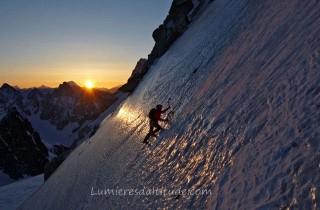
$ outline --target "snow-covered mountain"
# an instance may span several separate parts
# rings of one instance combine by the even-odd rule
[[[219,209],[316,209],[320,202],[319,192],[320,186],[319,150],[320,82],[320,26],[320,1],[283,0],[256,1],[242,0],[214,0],[207,4],[197,17],[189,25],[187,30],[171,45],[169,49],[150,66],[148,72],[135,90],[119,108],[105,119],[96,134],[76,148],[69,157],[36,193],[20,206],[19,209],[200,209],[206,208]],[[169,97],[172,98],[172,108],[175,112],[174,119],[168,124],[162,124],[165,128],[156,139],[151,140],[153,146],[148,149],[141,143],[148,131],[147,115],[150,109],[160,102],[165,105]]]
[[[65,82],[56,89],[42,101],[42,106],[43,108],[40,116],[42,120],[48,120],[60,130],[71,123],[78,123],[79,125],[83,124],[86,120],[94,120],[104,111],[118,99],[112,94],[107,92],[94,89],[88,89],[79,87],[75,83],[70,85],[70,83]]]
[[[24,177],[28,175],[33,176],[43,172],[44,164],[49,160],[43,161],[44,158],[48,158],[48,148],[51,153],[50,158],[67,149],[67,147],[75,147],[77,143],[87,138],[95,132],[103,118],[101,118],[111,105],[120,98],[120,92],[117,96],[108,92],[93,89],[91,90],[79,87],[75,82],[70,81],[62,83],[58,88],[52,89],[45,87],[25,89],[17,89],[5,83],[0,89],[0,136],[2,140],[0,143],[0,150],[3,151],[1,159],[0,170],[2,179],[0,186],[7,184]],[[31,154],[30,159],[18,156],[17,153],[23,155],[24,151]],[[38,143],[30,144],[31,133]],[[40,159],[41,167],[33,160]],[[37,148],[45,142],[44,148]],[[46,155],[43,155],[44,150],[46,150]],[[16,122],[9,124],[6,122]],[[21,118],[23,122],[18,121]],[[27,142],[28,146],[24,146]],[[21,148],[24,148],[21,153]]]
[[[0,89],[0,117],[3,117],[8,110],[13,107],[16,107],[21,114],[30,121],[32,125],[40,134],[42,140],[49,145],[60,144],[67,146],[70,146],[74,141],[83,139],[88,137],[94,128],[87,125],[92,122],[118,99],[116,95],[108,92],[95,89],[90,90],[79,86],[74,81],[69,81],[61,84],[58,88],[50,89],[45,87],[26,89],[16,89],[5,83]]]

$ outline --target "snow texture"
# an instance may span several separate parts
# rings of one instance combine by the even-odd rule
[[[43,174],[37,176],[22,180],[23,181],[16,182],[12,184],[0,187],[0,209],[7,210],[13,210],[17,209],[20,204],[24,202],[27,198],[43,184]]]
[[[70,146],[73,142],[73,140],[77,138],[77,133],[74,134],[72,131],[79,126],[78,125],[77,123],[70,123],[62,130],[58,130],[55,125],[51,124],[49,121],[45,120],[41,120],[39,114],[34,114],[30,116],[28,116],[28,120],[30,121],[34,129],[38,132],[40,136],[42,141],[49,147],[55,144],[61,144],[66,146]]]
[[[226,0],[214,0],[208,7],[195,21],[191,23],[190,27],[151,68],[134,93],[117,109],[113,115],[104,120],[101,127],[94,136],[80,145],[37,192],[30,197],[19,209],[202,209],[206,208],[221,209],[316,209],[319,204],[320,174],[319,136],[320,126],[320,73],[319,69],[320,61],[320,2],[316,0],[303,1],[299,0],[268,1]],[[175,112],[174,121],[168,124],[162,124],[166,129],[162,131],[157,139],[152,139],[152,149],[146,149],[141,143],[148,130],[147,112],[158,103],[165,105],[169,97],[173,98],[172,105]],[[155,189],[211,189],[211,195],[96,195],[99,189]]]

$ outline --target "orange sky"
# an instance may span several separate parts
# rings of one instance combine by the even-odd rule
[[[45,66],[42,68],[38,68],[33,66],[28,68],[26,67],[17,67],[18,69],[11,67],[9,71],[5,71],[1,73],[1,77],[0,79],[1,83],[7,83],[13,86],[17,84],[20,88],[37,87],[43,85],[51,87],[57,87],[64,81],[72,81],[76,82],[80,86],[84,86],[86,81],[90,80],[89,81],[93,82],[95,87],[102,87],[109,88],[120,85],[125,84],[130,75],[135,64],[134,63],[126,63],[106,64],[99,66],[79,64],[79,66],[76,65],[72,66],[65,65],[67,66],[55,67]]]

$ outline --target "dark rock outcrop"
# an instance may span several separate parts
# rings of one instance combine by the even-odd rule
[[[70,151],[70,148],[60,144],[56,145],[53,145],[49,150],[49,151],[57,156],[62,154],[68,151],[69,149]]]
[[[66,157],[62,155],[61,155],[59,156],[58,156],[54,158],[49,162],[45,165],[44,174],[44,180],[46,181],[54,172],[62,163],[65,159]]]
[[[11,179],[16,179],[23,178],[25,175],[30,176],[34,176],[43,173],[45,164],[48,162],[48,151],[46,147],[41,140],[39,134],[32,127],[32,126],[28,120],[22,117],[15,107],[14,107],[9,110],[7,114],[0,122],[0,170],[9,175]]]
[[[144,75],[145,65],[147,61],[147,59],[145,59],[141,58],[137,63],[132,73],[132,74],[128,80],[128,81],[126,84],[119,88],[120,91],[125,92],[132,92],[136,86],[137,86],[139,82],[142,77],[140,76]]]
[[[155,60],[163,55],[167,51],[177,38],[178,38],[184,33],[188,26],[196,16],[201,8],[204,6],[207,1],[205,0],[200,0],[196,3],[192,0],[174,0],[172,4],[168,15],[163,23],[153,32],[152,36],[155,41],[155,44],[151,52],[148,56],[148,60],[144,62],[141,69],[137,75],[133,73],[128,80],[129,81],[118,90],[125,92],[132,92],[138,85],[140,81],[147,72],[149,68]]]
[[[188,17],[189,12],[193,9],[193,5],[192,1],[188,0],[175,0],[172,4],[169,14],[165,20],[163,24],[162,24],[153,32],[152,36],[155,41],[155,45],[151,53],[148,58],[149,61],[152,62],[157,58],[163,55],[169,48],[176,39],[186,30],[188,25],[190,21]]]
[[[67,157],[70,154],[71,150],[69,147],[66,147],[62,145],[55,145],[50,149],[50,153],[51,152],[58,156],[56,157],[55,157],[51,160],[45,165],[44,174],[44,180],[46,181],[54,172],[62,163]]]

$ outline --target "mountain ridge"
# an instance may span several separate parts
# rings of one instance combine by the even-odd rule
[[[69,81],[61,84],[58,88],[52,89],[44,88],[16,89],[5,82],[0,89],[0,122],[17,121],[17,125],[21,127],[15,138],[7,132],[12,128],[7,128],[8,125],[3,124],[0,131],[0,136],[1,140],[0,149],[5,152],[7,158],[1,157],[8,163],[2,162],[0,168],[0,172],[5,176],[10,176],[0,185],[9,183],[22,178],[23,170],[17,169],[14,173],[7,170],[7,168],[19,168],[20,160],[16,162],[8,157],[14,157],[15,150],[24,144],[18,139],[30,139],[29,133],[37,133],[37,139],[45,144],[47,152],[50,151],[50,159],[58,155],[61,148],[65,150],[66,146],[74,148],[77,144],[97,130],[101,121],[97,120],[110,106],[118,100],[118,96],[107,92],[94,89],[90,90],[79,87],[76,83]],[[14,110],[17,116],[23,118],[24,123],[19,123],[13,116],[10,110]],[[31,162],[24,171],[31,171],[35,165],[35,161]],[[29,145],[28,150],[37,149],[36,145]],[[44,165],[37,173],[43,173]],[[33,176],[38,174],[32,173],[27,173]],[[16,141],[10,141],[10,135],[12,139]],[[8,144],[12,149],[8,150]],[[41,159],[41,154],[38,158]]]

